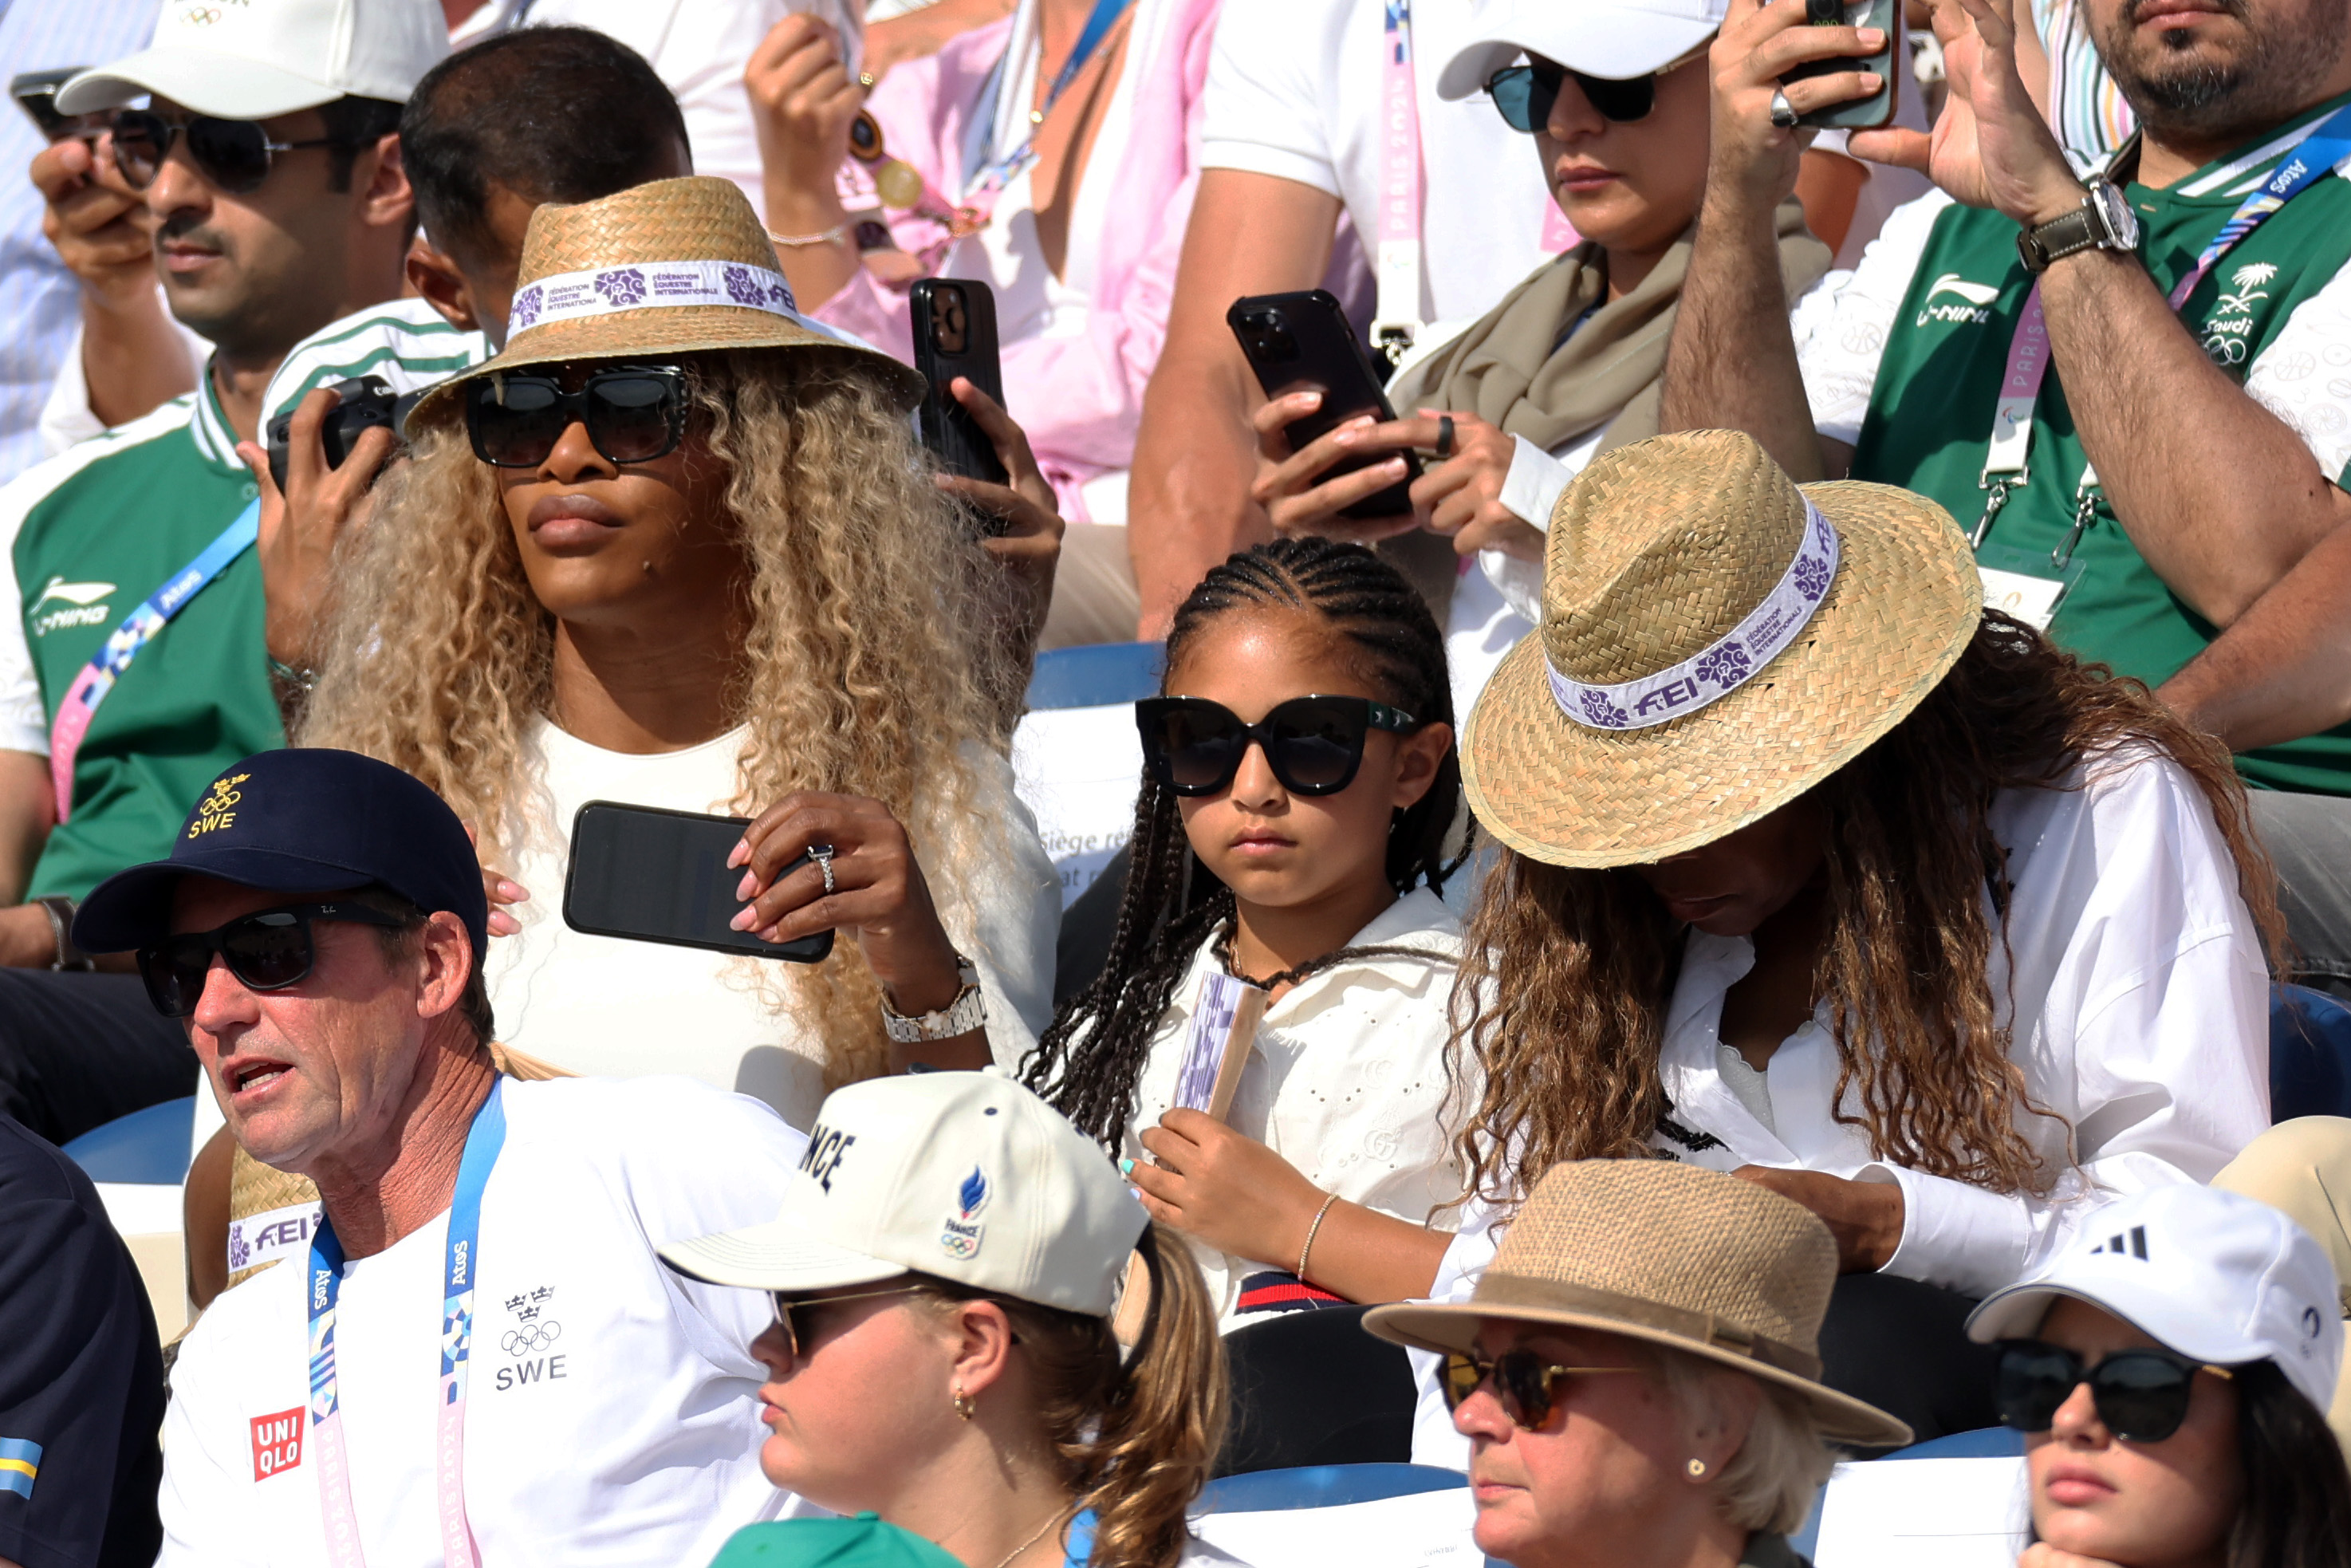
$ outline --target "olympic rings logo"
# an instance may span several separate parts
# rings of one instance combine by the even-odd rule
[[[543,1322],[524,1324],[505,1333],[500,1342],[503,1351],[511,1357],[535,1354],[546,1349],[560,1338],[561,1329],[559,1322],[549,1321]]]

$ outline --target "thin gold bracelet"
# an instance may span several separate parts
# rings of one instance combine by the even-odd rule
[[[1311,1222],[1301,1249],[1295,1273],[1301,1283],[1306,1281],[1308,1262],[1311,1249],[1323,1219],[1331,1208],[1338,1200],[1337,1194],[1328,1194]]]

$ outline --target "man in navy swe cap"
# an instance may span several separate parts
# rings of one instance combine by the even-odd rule
[[[790,1510],[758,1469],[759,1365],[742,1352],[767,1324],[767,1312],[663,1269],[646,1239],[738,1227],[773,1215],[806,1141],[761,1103],[684,1080],[502,1079],[489,1051],[492,1018],[479,974],[487,925],[481,871],[465,828],[434,792],[397,768],[351,752],[290,748],[246,758],[217,777],[186,818],[169,857],[111,876],[78,909],[75,939],[90,951],[133,949],[151,1000],[183,1024],[233,1135],[255,1161],[314,1181],[322,1208],[307,1248],[219,1295],[181,1346],[167,1426],[161,1561],[315,1564],[354,1536],[369,1557],[435,1557],[446,1528],[467,1530],[485,1567],[590,1556],[622,1520],[644,1561],[706,1562],[734,1527]]]

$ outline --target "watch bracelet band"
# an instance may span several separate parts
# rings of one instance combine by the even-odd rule
[[[50,923],[55,945],[55,956],[48,967],[54,972],[91,972],[96,967],[94,959],[76,946],[72,941],[71,931],[78,906],[72,898],[63,895],[46,895],[33,901],[43,909]]]
[[[2099,220],[2095,183],[2078,206],[2045,223],[2020,229],[2017,241],[2019,255],[2028,271],[2037,275],[2057,261],[2092,248],[2123,248]]]
[[[920,1015],[901,1015],[891,1007],[885,988],[881,1009],[886,1036],[894,1043],[914,1044],[954,1038],[982,1027],[986,1020],[985,1002],[975,965],[958,953],[956,964],[960,988],[955,998],[944,1009]]]

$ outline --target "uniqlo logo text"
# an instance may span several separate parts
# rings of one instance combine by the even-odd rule
[[[251,1427],[255,1480],[258,1482],[300,1464],[305,1410],[299,1407],[251,1419]]]

